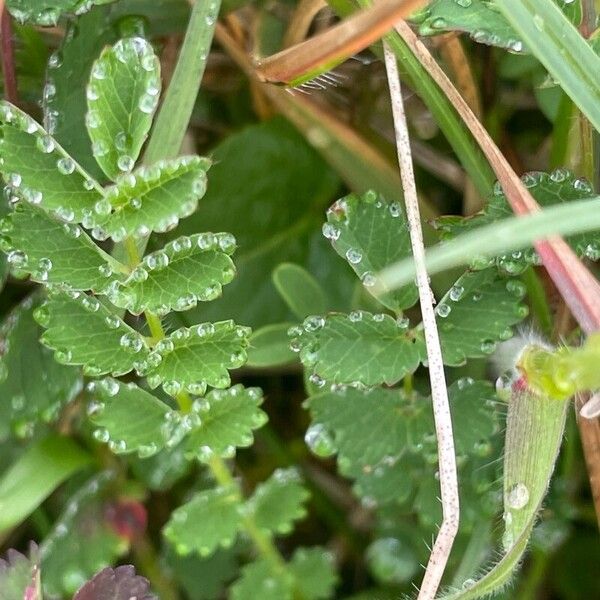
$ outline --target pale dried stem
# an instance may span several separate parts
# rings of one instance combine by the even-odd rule
[[[434,598],[442,578],[458,528],[459,518],[459,507],[458,484],[453,432],[441,348],[429,280],[425,264],[425,254],[417,194],[413,170],[408,131],[402,98],[401,87],[395,55],[385,42],[384,53],[391,98],[399,165],[413,252],[428,359],[434,417],[438,446],[438,459],[442,506],[442,523],[433,547],[418,596],[419,600],[430,600]]]

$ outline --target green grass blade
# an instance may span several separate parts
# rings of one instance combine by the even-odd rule
[[[191,115],[205,67],[221,2],[217,0],[208,1],[198,0],[194,5],[177,64],[166,95],[158,114],[145,155],[145,163],[151,164],[159,160],[176,157],[179,152]]]
[[[545,0],[497,1],[496,6],[508,20],[533,53],[595,127],[600,132],[600,80],[598,76],[600,69],[600,59],[575,28],[564,15],[555,3]]]
[[[431,275],[456,266],[470,264],[475,257],[480,258],[492,257],[505,252],[524,248],[533,242],[554,235],[565,235],[589,231],[600,227],[600,197],[590,200],[578,201],[556,206],[526,217],[512,217],[457,237],[452,240],[439,244],[428,251],[426,257],[427,270]],[[378,276],[377,288],[383,289],[396,289],[413,280],[416,271],[412,259],[406,259],[384,269]]]

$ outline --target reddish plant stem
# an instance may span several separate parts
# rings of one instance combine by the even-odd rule
[[[5,98],[14,104],[18,104],[18,98],[17,83],[15,69],[15,62],[12,31],[11,17],[3,0],[0,0],[1,11],[0,16],[0,38],[1,52],[2,70],[4,81],[4,92]]]

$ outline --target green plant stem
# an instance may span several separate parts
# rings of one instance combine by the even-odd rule
[[[140,535],[133,540],[131,549],[135,558],[136,564],[140,566],[140,571],[148,578],[154,590],[162,600],[178,600],[179,596],[173,584],[164,574],[159,564],[158,558],[154,547],[146,535]]]
[[[161,159],[172,158],[178,154],[190,120],[206,64],[220,7],[221,0],[198,0],[193,6],[186,33],[175,69],[166,94],[156,118],[152,133],[144,157],[144,163],[151,164]]]

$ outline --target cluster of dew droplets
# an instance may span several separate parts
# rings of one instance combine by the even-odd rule
[[[465,13],[462,17],[459,15],[451,18],[450,15],[440,15],[434,10],[429,9],[424,15],[420,24],[419,31],[420,35],[435,35],[445,31],[459,29],[464,26],[469,20],[470,14],[468,11],[473,5],[473,0],[453,0],[457,7],[465,9]],[[505,37],[487,28],[482,27],[469,31],[473,40],[479,43],[506,48],[510,52],[517,54],[523,52],[524,48],[522,41],[514,37]],[[495,10],[494,4],[490,3],[485,5],[490,10]]]
[[[92,67],[90,80],[86,89],[88,108],[86,123],[92,141],[92,150],[95,157],[101,160],[115,150],[117,154],[116,165],[121,172],[128,173],[133,169],[139,152],[139,140],[134,140],[130,132],[122,130],[115,133],[115,137],[109,141],[105,137],[110,129],[104,120],[102,104],[106,99],[102,98],[104,80],[110,79],[121,64],[135,69],[137,78],[143,82],[144,88],[139,97],[137,108],[145,117],[150,118],[158,104],[161,86],[158,60],[148,42],[139,36],[119,40],[113,47],[106,50]]]

